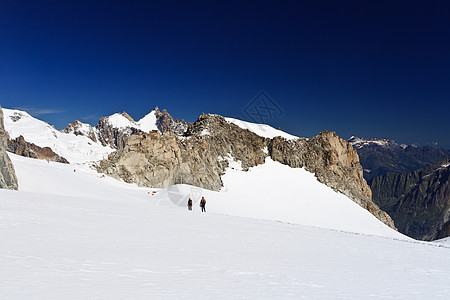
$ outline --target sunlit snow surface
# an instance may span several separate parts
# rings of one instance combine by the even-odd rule
[[[260,136],[268,138],[273,138],[277,136],[279,136],[283,137],[287,139],[297,139],[298,137],[277,129],[265,124],[260,124],[248,122],[232,118],[226,117],[226,121],[234,124],[238,126],[243,129],[247,129],[252,132]]]
[[[318,213],[305,199],[295,208],[289,200],[274,200],[288,195],[282,190],[308,195],[299,183],[290,189],[289,175],[269,185],[263,181],[259,186],[259,191],[250,189],[247,194],[239,194],[240,186],[251,183],[243,174],[250,174],[229,169],[224,178],[226,191],[219,193],[203,191],[208,201],[206,214],[201,214],[196,204],[193,212],[157,198],[166,192],[183,192],[192,188],[184,185],[166,190],[138,188],[98,174],[84,166],[74,166],[36,160],[10,155],[18,175],[21,192],[0,190],[0,299],[303,299],[366,299],[370,298],[425,299],[447,299],[450,294],[450,247],[441,244],[418,242],[404,238],[395,232],[396,238],[360,234],[274,221],[223,215],[223,213],[246,215],[250,207],[270,217],[264,207],[273,207],[275,220],[279,217],[276,207],[280,203],[290,210],[301,208],[311,214],[310,219],[331,218],[328,214]],[[344,218],[357,218],[356,225],[364,229],[376,227],[372,217],[361,216],[347,204],[340,205],[326,203]],[[258,181],[267,167],[278,176],[276,163],[268,161],[265,167],[250,170]],[[329,195],[331,201],[347,203],[345,199]],[[334,222],[320,221],[324,227]],[[306,175],[300,178],[312,185]],[[314,200],[322,203],[322,195]],[[242,195],[241,199],[234,199],[235,195]]]
[[[448,238],[444,238],[439,240],[434,241],[435,243],[449,245],[450,247],[450,237],[446,237]]]
[[[155,111],[151,111],[150,113],[145,116],[137,122],[138,126],[138,130],[139,129],[145,132],[149,132],[153,130],[158,130],[157,123],[157,119],[155,113]]]

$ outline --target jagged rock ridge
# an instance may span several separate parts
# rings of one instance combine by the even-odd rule
[[[311,139],[298,139],[293,141],[278,137],[272,139],[261,137],[254,133],[230,123],[220,116],[203,114],[194,124],[189,125],[184,137],[179,137],[172,132],[162,133],[155,131],[148,134],[138,133],[131,136],[123,149],[110,154],[108,158],[100,162],[98,170],[116,178],[120,178],[127,182],[134,182],[141,186],[164,187],[174,184],[185,183],[216,191],[222,187],[221,177],[228,165],[227,157],[241,162],[243,170],[263,163],[268,155],[274,160],[293,167],[304,167],[309,171],[315,173],[319,181],[346,195],[373,214],[390,227],[396,228],[388,215],[380,210],[371,200],[371,192],[364,179],[358,156],[352,146],[332,132],[323,132],[318,136]]]
[[[157,126],[160,132],[164,133],[168,132],[172,132],[176,134],[177,135],[184,135],[186,131],[187,131],[190,124],[190,123],[182,119],[183,120],[176,120],[168,113],[166,109],[165,109],[161,112],[158,107],[157,105],[155,109],[155,113],[157,120]]]
[[[32,143],[26,142],[23,136],[19,136],[18,138],[12,140],[8,140],[7,149],[9,152],[26,157],[51,161],[68,164],[69,162],[65,158],[60,156],[53,151],[50,147],[40,147]]]
[[[8,138],[4,126],[3,111],[0,105],[0,188],[5,189],[13,189],[18,190],[18,183],[14,168],[12,163],[6,151]]]
[[[76,120],[71,124],[69,124],[66,128],[62,130],[62,132],[67,133],[73,133],[78,136],[80,135],[82,136],[86,136],[95,142],[98,142],[98,136],[97,132],[94,127]]]
[[[108,117],[102,117],[95,127],[76,121],[66,127],[62,132],[69,133],[73,133],[76,135],[83,135],[89,137],[92,141],[101,143],[104,146],[109,146],[114,149],[123,149],[130,136],[140,132],[145,132],[142,128],[143,124],[141,124],[142,120],[137,122],[128,114],[125,111],[120,114],[116,114]],[[161,133],[172,132],[177,135],[183,135],[186,131],[190,123],[183,120],[175,120],[165,109],[161,112],[157,106],[150,114],[154,114],[155,118],[155,124],[153,124]],[[127,121],[125,122],[119,122],[120,124],[116,123],[118,118],[121,117]]]

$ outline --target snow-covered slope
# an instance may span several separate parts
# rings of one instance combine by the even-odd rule
[[[3,108],[4,116],[5,129],[8,133],[11,139],[18,138],[21,134],[27,142],[31,142],[41,147],[49,147],[57,154],[65,158],[71,163],[80,163],[88,161],[101,160],[114,150],[113,149],[94,142],[86,136],[77,136],[73,134],[60,132],[50,125],[31,116],[25,112],[17,110],[12,110]]]
[[[293,192],[302,193],[304,186],[287,178],[295,176],[311,185],[306,175],[292,173],[270,185],[263,180],[257,190],[246,174],[262,181],[267,168],[276,173],[279,166],[269,161],[259,169],[253,169],[248,173],[235,173],[228,171],[224,179],[227,190],[222,193],[212,193],[185,186],[176,186],[167,191],[139,188],[99,175],[83,166],[66,165],[20,157],[10,154],[18,175],[21,192],[0,190],[0,299],[149,299],[263,299],[357,299],[378,298],[419,299],[446,299],[450,293],[450,250],[447,246],[402,239],[372,236],[264,220],[227,216],[221,213],[245,213],[249,209],[267,211],[267,205],[277,214],[277,204],[291,210],[291,199],[284,199]],[[372,219],[360,216],[350,206],[336,204],[347,201],[314,187],[304,198],[317,194],[315,199],[301,200],[304,216],[315,213],[314,201],[321,202],[327,197],[336,214],[344,213],[340,209],[350,210],[340,218],[354,218],[364,230],[371,227]],[[185,188],[193,195],[207,195],[207,214],[200,213],[197,205],[191,213],[184,208],[168,203],[168,197],[156,196],[171,192],[171,202],[183,199]],[[331,217],[326,213],[310,216],[311,220]],[[241,195],[244,184],[250,183],[253,187]],[[157,192],[153,197],[149,192]]]
[[[137,123],[139,129],[145,132],[149,132],[153,130],[158,130],[157,124],[157,120],[155,112],[155,109],[148,114],[139,120]]]
[[[299,138],[283,131],[274,128],[268,125],[264,124],[260,124],[248,122],[232,118],[226,117],[225,120],[236,125],[242,128],[243,129],[247,129],[252,132],[255,133],[260,136],[268,138],[273,138],[277,136],[279,136],[283,137],[287,139],[295,139]]]
[[[229,169],[223,177],[225,188],[220,192],[209,191],[186,185],[179,185],[158,191],[155,196],[149,196],[141,191],[153,192],[154,189],[136,188],[139,194],[147,197],[148,201],[160,206],[173,206],[181,201],[180,205],[184,210],[188,196],[195,197],[198,190],[208,199],[208,212],[280,221],[360,233],[407,239],[408,238],[391,229],[382,223],[372,215],[345,196],[318,182],[314,175],[302,169],[291,168],[268,159],[265,164],[255,167],[246,172]],[[132,198],[134,194],[133,186],[122,183],[104,175],[100,175],[85,166],[74,166],[27,159],[10,153],[19,181],[19,190],[23,191],[65,195],[79,197],[95,194],[95,197],[114,198],[123,194],[119,189],[126,189]]]
[[[208,208],[210,212],[287,222],[292,223],[353,232],[399,238],[408,238],[393,230],[381,222],[370,213],[342,194],[336,192],[318,181],[313,174],[301,168],[291,168],[267,158],[265,164],[254,167],[247,172],[239,171],[239,168],[229,169],[222,178],[225,187],[220,192],[202,191],[208,200]],[[172,204],[177,194],[187,197],[196,189],[186,185],[179,185],[162,191],[155,196],[160,204],[165,203]],[[187,199],[180,204],[184,207]],[[196,202],[200,199],[192,199]]]
[[[444,238],[439,240],[433,241],[434,242],[439,244],[443,244],[448,245],[450,246],[450,237],[446,237],[448,238]]]

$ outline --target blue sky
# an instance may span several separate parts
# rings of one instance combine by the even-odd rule
[[[124,110],[137,120],[156,107],[165,108],[176,118],[194,121],[203,112],[252,120],[253,99],[263,90],[280,112],[266,118],[265,122],[296,135],[310,137],[325,129],[335,131],[345,139],[353,135],[364,137],[392,138],[401,143],[434,144],[450,149],[450,126],[448,121],[450,89],[450,20],[450,5],[445,1],[327,1],[288,1],[281,4],[276,1],[262,1],[256,4],[229,1],[220,3],[192,2],[98,1],[10,1],[0,0],[0,105],[9,108],[23,108],[60,129],[76,119],[95,125],[100,117]]]

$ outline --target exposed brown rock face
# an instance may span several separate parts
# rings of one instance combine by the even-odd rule
[[[23,136],[19,136],[19,137],[13,140],[8,140],[8,145],[7,150],[12,153],[26,157],[51,161],[68,164],[69,162],[64,158],[55,153],[51,148],[47,147],[42,147],[44,148],[38,146],[33,143],[26,142]]]
[[[202,114],[197,121],[188,128],[186,135],[190,140],[193,137],[200,138],[206,141],[210,146],[212,155],[217,159],[225,158],[229,155],[236,161],[241,161],[242,169],[247,170],[251,167],[264,163],[266,156],[265,150],[271,139],[263,138],[248,130],[243,129],[234,124],[228,122],[222,117],[218,115]]]
[[[101,162],[101,168],[106,174],[124,179],[127,182],[134,182],[141,186],[166,187],[173,184],[182,183],[186,183],[214,190],[219,190],[222,184],[220,177],[224,169],[219,162],[211,159],[211,153],[209,145],[203,139],[196,139],[194,143],[190,141],[181,141],[177,136],[172,133],[161,134],[155,130],[149,134],[143,133],[139,133],[130,137],[123,151],[118,151],[111,154],[108,159]]]
[[[216,116],[202,115],[191,129],[187,138],[180,138],[172,132],[161,133],[154,131],[149,134],[139,133],[131,136],[124,149],[110,154],[107,160],[101,161],[99,170],[114,177],[122,179],[127,182],[134,182],[141,186],[164,187],[175,184],[182,183],[198,186],[212,190],[220,190],[222,183],[221,176],[227,166],[227,162],[223,158],[229,154],[237,160],[241,160],[244,170],[263,162],[266,156],[263,151],[268,141],[251,132],[242,130],[238,126],[228,123],[222,117]],[[201,134],[206,127],[210,134]]]
[[[171,132],[161,134],[155,131],[149,134],[140,133],[131,136],[123,149],[109,155],[108,159],[101,161],[98,170],[114,177],[143,186],[160,187],[166,187],[173,184],[183,183],[217,191],[223,186],[221,178],[228,164],[225,158],[230,156],[236,161],[240,161],[244,170],[263,163],[267,156],[278,162],[297,168],[304,167],[309,171],[315,173],[319,181],[344,194],[369,211],[390,227],[395,228],[393,221],[371,201],[371,191],[363,177],[363,172],[356,152],[351,145],[338,137],[335,133],[326,131],[311,139],[301,138],[293,141],[278,137],[271,139],[260,137],[254,133],[227,122],[223,117],[216,115],[202,115],[195,123],[190,125],[183,138],[178,136]]]
[[[18,183],[14,168],[12,163],[6,151],[7,147],[7,134],[4,128],[3,110],[0,106],[0,188],[5,189],[11,189],[18,190]]]

